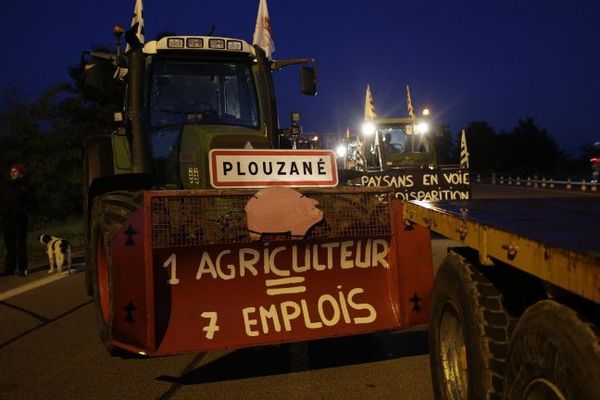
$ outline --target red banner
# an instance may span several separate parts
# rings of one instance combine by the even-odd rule
[[[257,345],[329,337],[399,328],[398,305],[397,270],[387,263],[391,245],[388,238],[362,238],[352,240],[317,242],[292,241],[272,242],[267,245],[260,242],[237,245],[162,249],[153,250],[154,296],[157,352],[163,354]]]

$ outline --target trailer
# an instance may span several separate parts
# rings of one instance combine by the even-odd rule
[[[420,226],[457,242],[437,271],[433,288],[429,329],[429,345],[433,387],[437,399],[600,399],[600,338],[599,334],[600,274],[600,204],[598,197],[581,198],[519,199],[485,199],[439,203],[407,202],[403,208],[405,224]]]

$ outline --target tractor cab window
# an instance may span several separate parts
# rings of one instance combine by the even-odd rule
[[[168,125],[199,124],[222,125],[237,125],[258,128],[259,124],[257,98],[249,63],[217,63],[165,60],[157,60],[152,67],[150,86],[150,122],[152,127],[158,127]]]
[[[379,132],[383,146],[385,147],[386,153],[399,153],[410,152],[410,144],[407,133],[403,129],[399,128],[385,128],[379,130]]]

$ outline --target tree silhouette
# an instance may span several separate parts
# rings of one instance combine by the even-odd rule
[[[465,130],[466,137],[469,154],[470,169],[482,173],[490,173],[495,172],[497,165],[496,161],[493,155],[494,153],[497,141],[497,136],[493,128],[489,126],[487,122],[470,122]]]
[[[459,151],[454,141],[450,126],[446,124],[438,127],[432,138],[433,145],[437,159],[438,164],[458,164],[458,159]]]
[[[112,123],[112,113],[122,107],[123,84],[111,80],[114,69],[107,66],[105,73],[108,78],[103,90],[84,90],[81,80],[81,68],[72,66],[69,71],[73,82],[53,84],[34,100],[28,100],[17,86],[7,86],[1,93],[3,107],[0,111],[0,145],[2,151],[0,166],[3,172],[14,162],[22,162],[27,166],[28,176],[37,191],[38,201],[38,219],[49,220],[61,220],[70,215],[80,213],[82,204],[81,178],[82,164],[82,144],[86,137],[99,134],[110,134]],[[6,172],[2,173],[2,179],[7,179]]]

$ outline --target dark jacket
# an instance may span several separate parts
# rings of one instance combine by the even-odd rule
[[[0,214],[5,221],[9,219],[20,219],[25,218],[35,210],[37,204],[35,192],[27,180],[21,178],[8,181],[1,186],[0,197]]]

